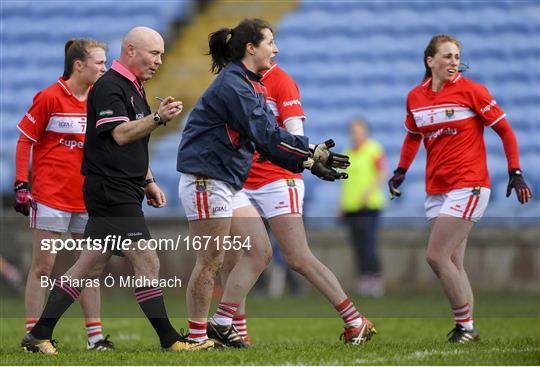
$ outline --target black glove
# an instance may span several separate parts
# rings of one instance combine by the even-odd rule
[[[332,168],[325,166],[322,162],[318,161],[312,164],[310,169],[312,174],[326,181],[333,181],[341,179],[348,179],[348,174],[344,172],[338,172]]]
[[[310,146],[311,156],[315,162],[321,162],[327,167],[338,168],[345,169],[350,166],[350,162],[348,156],[332,152],[328,149],[335,146],[335,142],[331,139],[319,144],[314,146]]]
[[[396,197],[397,197],[401,196],[401,192],[397,189],[403,182],[405,178],[405,174],[406,172],[403,168],[399,167],[393,172],[395,174],[389,179],[388,184],[390,195],[390,199],[393,200],[395,196]]]
[[[506,197],[509,197],[513,187],[515,189],[518,201],[522,204],[526,203],[532,196],[531,190],[530,190],[523,177],[520,169],[513,169],[509,171],[509,182],[507,188]]]
[[[31,206],[35,211],[36,207],[36,204],[32,197],[29,187],[27,182],[19,181],[15,181],[14,185],[15,197],[15,201],[13,205],[15,211],[20,213],[24,215],[24,216],[28,216],[30,211]]]

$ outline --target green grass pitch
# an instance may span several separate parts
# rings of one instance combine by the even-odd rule
[[[246,350],[218,350],[202,352],[165,353],[159,351],[158,341],[148,322],[142,318],[132,297],[104,301],[104,331],[110,334],[117,348],[113,353],[89,352],[85,350],[85,337],[82,320],[76,317],[80,313],[77,307],[59,323],[54,335],[59,341],[59,356],[47,356],[23,353],[19,346],[23,333],[23,317],[16,317],[22,306],[21,300],[2,299],[1,339],[0,350],[2,365],[540,365],[540,297],[517,295],[481,295],[477,297],[476,323],[482,338],[481,342],[464,345],[449,345],[444,339],[452,324],[444,298],[439,294],[425,295],[400,295],[377,300],[354,299],[359,308],[375,322],[378,333],[372,341],[362,346],[343,346],[338,339],[342,323],[322,297],[313,296],[275,300],[255,298],[249,301],[248,330],[254,346]],[[184,300],[168,296],[167,306],[177,328],[186,327],[186,319],[177,316],[185,314]],[[131,317],[120,317],[119,310]]]

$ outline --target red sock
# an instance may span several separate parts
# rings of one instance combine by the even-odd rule
[[[228,326],[232,324],[234,314],[239,306],[239,304],[236,304],[224,302],[220,302],[216,311],[213,318],[219,325],[226,325]]]
[[[208,339],[206,331],[207,329],[207,323],[205,322],[199,322],[190,320],[188,321],[189,327],[189,334],[188,339],[190,339],[196,341],[203,341],[207,339]]]
[[[243,315],[237,315],[233,317],[232,322],[233,325],[238,333],[243,339],[245,342],[249,343],[249,338],[247,330],[247,322],[245,314]]]
[[[363,321],[362,315],[359,313],[351,301],[347,298],[342,302],[339,305],[335,306],[336,309],[339,313],[345,324],[345,327],[359,327],[362,325]]]
[[[86,329],[88,340],[92,345],[98,341],[103,339],[102,328],[102,323],[100,322],[93,322],[89,323],[86,323]]]
[[[457,307],[452,307],[452,309],[455,319],[456,324],[458,324],[465,328],[465,329],[470,330],[474,329],[473,322],[473,318],[471,312],[470,306],[467,302],[465,305]]]

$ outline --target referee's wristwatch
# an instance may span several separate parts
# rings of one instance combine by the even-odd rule
[[[153,120],[156,125],[163,125],[165,126],[166,124],[158,113],[159,112],[155,112],[153,116]]]
[[[145,188],[148,184],[152,183],[156,183],[157,182],[154,177],[153,177],[146,179],[144,185]]]

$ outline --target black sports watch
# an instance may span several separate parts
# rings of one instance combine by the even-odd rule
[[[145,188],[148,184],[152,183],[156,183],[157,182],[154,177],[152,177],[147,179],[146,179],[144,184]]]
[[[155,112],[153,116],[153,120],[156,125],[166,125],[166,124],[162,119],[158,112]]]

